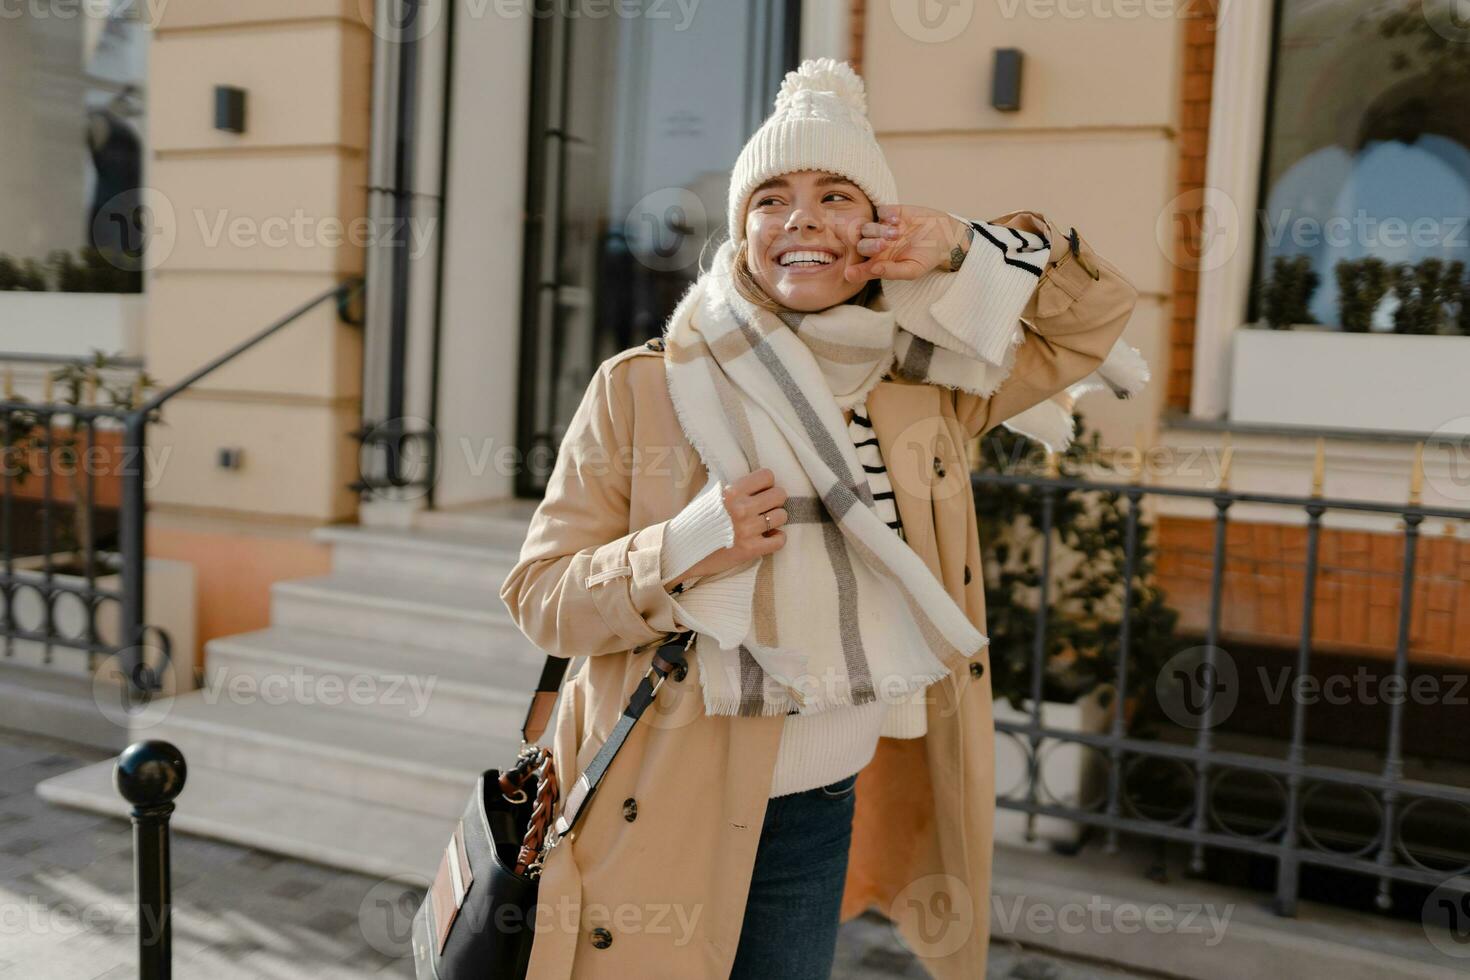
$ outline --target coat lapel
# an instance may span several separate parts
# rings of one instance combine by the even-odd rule
[[[930,560],[935,553],[931,486],[935,435],[941,422],[940,389],[932,385],[881,381],[869,393],[867,402],[870,418],[893,489],[906,540],[914,551]]]

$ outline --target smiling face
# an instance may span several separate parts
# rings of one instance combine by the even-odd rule
[[[865,261],[857,249],[862,224],[875,218],[875,209],[860,187],[843,177],[816,169],[781,174],[757,187],[747,200],[745,218],[747,265],[753,278],[771,299],[792,310],[814,312],[842,303],[860,291],[864,284],[846,281],[842,272],[850,265]]]

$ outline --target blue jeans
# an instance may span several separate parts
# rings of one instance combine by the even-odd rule
[[[768,801],[743,920],[742,931],[729,980],[828,980],[832,971],[852,829],[857,773],[825,786],[773,798]]]

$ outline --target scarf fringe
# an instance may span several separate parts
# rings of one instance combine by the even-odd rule
[[[738,695],[722,695],[712,690],[709,681],[710,669],[700,666],[700,682],[706,713],[747,717],[761,717],[790,714],[794,708],[797,714],[811,714],[816,712],[802,712],[797,702],[788,695],[781,701],[771,701],[763,698],[757,711],[750,711],[750,704]],[[888,702],[892,707],[902,704],[915,692],[952,678],[954,673],[946,668],[915,675],[911,686],[895,695]],[[818,711],[838,707],[855,706],[885,699],[876,692],[871,700],[853,702],[850,690],[824,701]],[[990,646],[987,636],[980,649]]]

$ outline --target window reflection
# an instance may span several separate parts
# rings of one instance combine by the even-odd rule
[[[5,17],[0,35],[0,131],[5,137],[5,154],[0,168],[0,262],[0,289],[75,292],[141,292],[142,246],[147,229],[146,211],[140,208],[144,151],[147,29],[140,19],[140,6],[131,0],[112,0],[102,3],[50,6],[43,15]]]
[[[1277,33],[1257,265],[1256,318],[1270,318],[1274,307],[1283,319],[1341,327],[1412,332],[1455,332],[1470,246],[1470,45],[1445,37],[1438,22],[1411,3],[1384,3],[1379,0],[1282,0]],[[1438,311],[1424,312],[1405,304],[1441,303]]]

